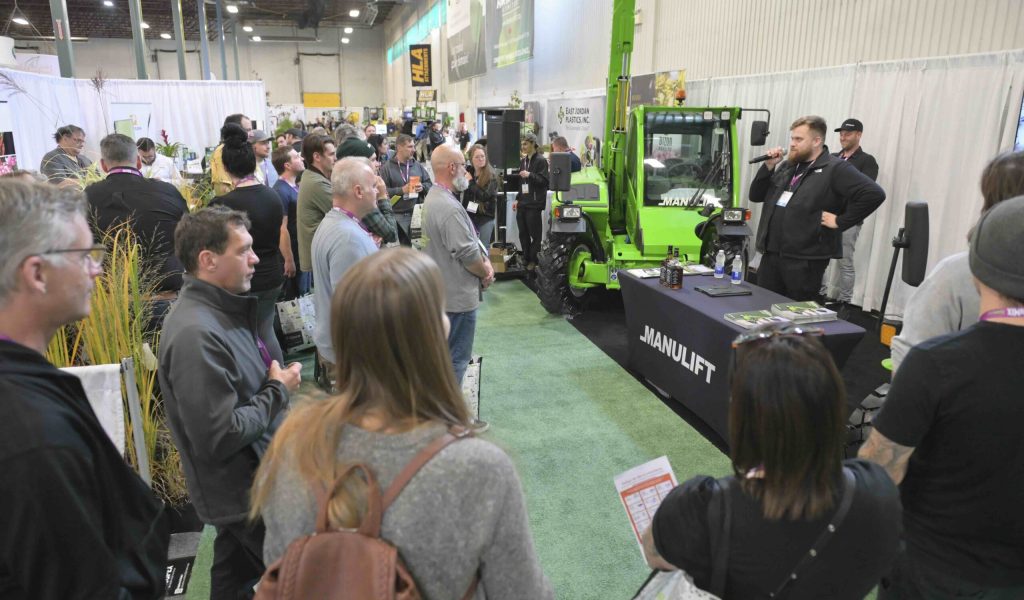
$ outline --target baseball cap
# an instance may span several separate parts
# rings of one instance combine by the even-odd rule
[[[357,137],[351,137],[343,141],[341,145],[337,147],[336,158],[341,159],[349,156],[353,156],[369,158],[373,156],[375,152],[368,142]]]
[[[254,143],[266,141],[271,139],[271,136],[267,133],[261,130],[252,130],[249,134],[249,142]]]
[[[1024,252],[1024,237],[1020,233],[1024,228],[1024,196],[1018,196],[998,203],[983,214],[975,228],[970,245],[969,264],[972,274],[985,285],[1005,296],[1015,299],[1024,299],[1024,263],[1019,259]]]
[[[851,118],[846,120],[842,123],[840,127],[834,130],[835,132],[846,131],[850,131],[863,132],[863,126],[862,122],[856,119]]]
[[[305,132],[300,129],[296,128],[290,128],[284,132],[291,135],[296,138],[301,139],[305,137]]]

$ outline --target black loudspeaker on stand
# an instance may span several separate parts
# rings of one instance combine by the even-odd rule
[[[905,208],[904,227],[900,228],[892,243],[894,250],[883,298],[879,311],[879,327],[883,323],[890,293],[901,249],[905,251],[902,269],[902,279],[907,284],[916,287],[924,280],[927,264],[927,259],[929,244],[929,218],[928,205],[923,202],[909,202]]]
[[[569,191],[571,188],[571,159],[569,153],[552,152],[549,156],[549,189],[552,191]]]

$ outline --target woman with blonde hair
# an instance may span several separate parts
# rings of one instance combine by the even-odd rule
[[[314,491],[332,487],[338,475],[354,462],[366,464],[385,490],[413,457],[453,426],[467,427],[471,418],[456,382],[447,346],[448,321],[444,312],[444,286],[439,268],[428,256],[409,249],[396,249],[367,256],[348,271],[332,298],[332,321],[338,394],[325,401],[310,401],[294,408],[280,428],[258,472],[254,488],[252,515],[262,517],[266,526],[264,557],[267,565],[279,559],[291,541],[314,532],[317,506]],[[461,598],[478,576],[475,598],[553,598],[553,593],[534,552],[520,483],[509,456],[492,444],[469,436],[445,447],[414,476],[384,514],[380,536],[395,546],[425,599],[445,600]],[[365,510],[367,487],[361,475],[350,475],[330,502],[328,513],[332,528],[357,527]]]

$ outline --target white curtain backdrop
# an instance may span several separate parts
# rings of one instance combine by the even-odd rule
[[[904,206],[915,199],[929,203],[930,216],[929,269],[943,257],[967,249],[966,234],[977,219],[982,201],[978,184],[982,167],[999,152],[1012,149],[1024,86],[1024,50],[1006,52],[879,63],[869,63],[829,68],[686,82],[689,106],[737,106],[772,110],[771,132],[767,147],[787,146],[789,122],[802,115],[815,114],[825,117],[830,129],[827,143],[833,152],[838,150],[838,135],[830,132],[847,117],[859,118],[865,125],[862,147],[876,158],[880,166],[878,182],[887,192],[886,202],[864,224],[854,257],[857,275],[853,301],[869,310],[880,306],[892,253],[891,241],[903,223]],[[742,179],[744,187],[750,183],[758,165],[746,166],[746,161],[766,149],[747,146],[750,121],[764,119],[761,113],[747,113],[741,123],[740,146],[744,164]],[[898,269],[887,313],[900,315],[912,289],[901,281]],[[759,207],[753,204],[755,225]]]
[[[94,161],[99,160],[99,142],[106,135],[114,131],[109,109],[111,102],[151,103],[152,107],[154,141],[162,143],[158,133],[165,129],[171,143],[180,142],[201,156],[204,148],[219,143],[219,130],[225,117],[233,113],[243,113],[254,119],[263,127],[266,121],[266,97],[263,81],[106,80],[99,91],[92,80],[60,78],[0,68],[0,101],[9,102],[13,117],[15,142],[19,163],[22,168],[37,170],[44,154],[55,147],[53,135],[57,128],[66,124],[74,124],[84,128],[87,137],[85,154]]]

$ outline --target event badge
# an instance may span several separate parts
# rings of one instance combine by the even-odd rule
[[[474,213],[474,214],[478,212],[478,205],[476,202],[470,201],[467,204],[467,205],[466,209],[468,213]]]
[[[522,193],[524,194],[528,194],[529,192],[529,184],[527,183],[523,183],[522,186]]]
[[[787,206],[789,202],[793,195],[793,192],[787,191],[782,193],[782,194],[776,203],[776,206],[785,207]]]

